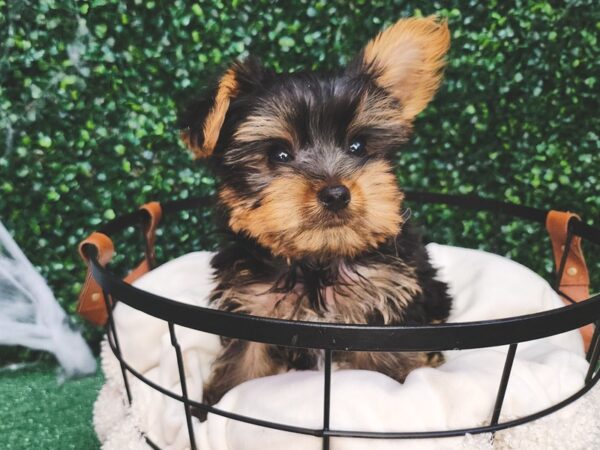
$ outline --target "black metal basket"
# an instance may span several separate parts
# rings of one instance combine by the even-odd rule
[[[191,412],[192,408],[258,426],[322,438],[323,449],[328,449],[331,437],[390,439],[408,439],[439,438],[481,433],[490,433],[529,422],[555,412],[582,396],[594,386],[600,377],[598,366],[600,348],[598,326],[600,322],[600,293],[584,301],[549,311],[497,320],[442,324],[430,326],[375,326],[291,321],[231,313],[185,304],[135,288],[104,267],[98,259],[98,247],[84,242],[81,250],[88,263],[92,275],[102,289],[108,314],[107,331],[109,344],[120,365],[128,398],[132,402],[128,377],[133,376],[165,395],[181,402],[185,411],[191,448],[196,449]],[[373,432],[330,429],[331,364],[333,351],[392,351],[403,352],[459,350],[509,345],[490,425],[460,429],[418,432]],[[324,371],[323,426],[316,429],[266,421],[205,405],[188,397],[183,359],[175,331],[175,325],[223,336],[282,346],[317,349],[324,350]],[[499,423],[499,418],[516,350],[519,343],[551,336],[570,331],[591,323],[596,325],[587,358],[590,363],[584,386],[577,392],[553,406],[517,419]],[[168,323],[171,340],[177,359],[182,396],[151,381],[128,364],[121,354],[118,335],[113,321],[112,310],[118,301]],[[481,211],[489,211],[543,224],[549,211],[469,196],[460,196],[419,192],[407,192],[407,199],[419,203],[437,203]],[[567,245],[556,278],[561,279],[572,238],[577,237],[600,246],[600,229],[589,226],[573,217],[568,223]],[[100,228],[98,232],[111,236],[133,225],[147,223],[149,214],[139,210],[119,217]],[[167,216],[177,212],[204,206],[206,199],[198,198],[161,204],[162,213]],[[154,448],[158,447],[146,436],[147,443]]]

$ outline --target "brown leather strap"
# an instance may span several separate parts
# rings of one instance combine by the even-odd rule
[[[148,202],[139,208],[148,214],[149,218],[144,227],[145,251],[145,258],[123,279],[130,284],[141,276],[153,269],[156,265],[155,250],[156,230],[162,217],[162,209],[159,202]]]
[[[111,260],[114,254],[114,246],[111,239],[106,234],[95,232],[79,244],[79,251],[80,255],[88,267],[84,284],[79,297],[77,308],[77,312],[87,320],[96,325],[104,325],[107,319],[107,314],[105,302],[101,286],[96,281],[93,277],[90,269],[88,260],[83,252],[83,248],[87,245],[92,245],[97,248],[99,262],[103,267]]]
[[[573,236],[570,243],[562,275],[558,283],[559,290],[572,300],[578,302],[589,298],[589,275],[581,246],[581,238],[577,236]],[[558,276],[564,254],[566,250],[569,220],[574,217],[580,219],[575,213],[555,211],[553,210],[548,213],[546,220],[546,227],[551,239],[557,275]],[[593,324],[579,328],[583,337],[586,350],[589,348],[594,329]],[[563,295],[563,301],[567,304],[572,303]]]
[[[92,276],[87,259],[82,250],[85,245],[92,245],[96,247],[98,252],[98,260],[103,267],[110,262],[114,254],[114,246],[111,239],[105,234],[95,232],[79,244],[79,250],[81,257],[88,266],[86,278],[78,301],[77,312],[87,320],[96,325],[105,325],[108,316],[102,289]],[[124,279],[127,283],[131,283],[156,266],[155,255],[155,247],[156,231],[162,216],[162,208],[158,202],[150,202],[139,207],[148,214],[149,218],[143,229],[145,241],[145,257]]]
[[[155,253],[155,247],[156,231],[162,217],[162,209],[159,202],[150,202],[141,206],[140,209],[148,213],[149,219],[145,226],[144,233],[146,244],[146,258],[149,268],[156,266]]]

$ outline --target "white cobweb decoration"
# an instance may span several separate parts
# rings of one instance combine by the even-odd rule
[[[53,353],[64,371],[67,377],[92,373],[96,367],[96,362],[89,348],[80,334],[70,328],[67,316],[56,300],[45,280],[35,269],[0,221],[0,345],[19,345]]]

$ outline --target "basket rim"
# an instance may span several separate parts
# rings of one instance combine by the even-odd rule
[[[371,325],[302,321],[279,319],[228,312],[181,302],[142,290],[123,281],[92,258],[92,274],[109,296],[133,308],[155,317],[180,326],[226,337],[283,346],[344,351],[445,351],[492,347],[544,338],[577,329],[584,325],[600,320],[600,293],[581,302],[542,312],[493,320],[444,323],[432,325],[409,326]]]
[[[569,331],[600,320],[600,293],[579,303],[541,312],[492,320],[445,323],[433,325],[407,326],[384,326],[287,320],[232,313],[180,302],[145,291],[125,282],[99,263],[95,246],[85,245],[83,251],[89,259],[92,274],[106,295],[150,315],[177,325],[226,337],[292,347],[338,350],[343,351],[436,351],[459,350],[499,346],[543,338]],[[547,214],[544,210],[486,199],[471,195],[454,195],[407,191],[407,199],[431,203],[443,203],[478,210],[489,210],[543,223]],[[569,224],[575,234],[600,245],[600,230],[588,225],[577,219],[572,219]],[[138,211],[116,218],[99,230],[111,234],[144,217],[142,213]],[[207,200],[203,197],[163,203],[165,212],[175,212],[200,206]]]

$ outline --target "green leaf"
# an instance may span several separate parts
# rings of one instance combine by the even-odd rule
[[[52,145],[52,139],[48,136],[41,136],[38,140],[38,144],[43,148],[50,148]]]
[[[278,41],[279,46],[285,51],[287,51],[292,47],[296,44],[295,43],[294,39],[288,36],[283,36],[285,37],[281,37]]]
[[[116,215],[113,209],[108,209],[104,211],[103,216],[106,220],[113,220],[116,216]]]

